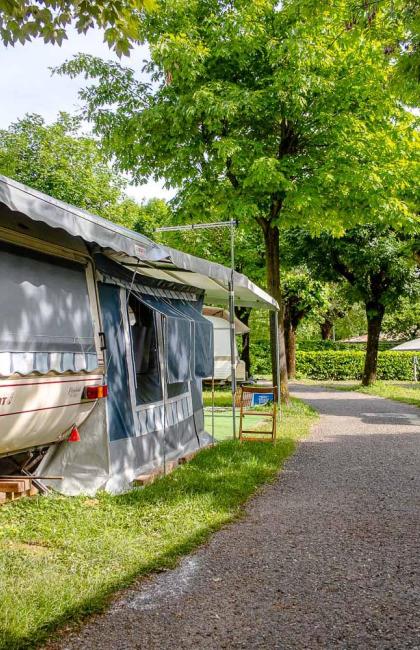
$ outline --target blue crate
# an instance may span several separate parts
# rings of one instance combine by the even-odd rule
[[[274,400],[274,394],[272,393],[254,393],[252,396],[252,406],[259,406],[267,404],[269,402],[273,402]]]

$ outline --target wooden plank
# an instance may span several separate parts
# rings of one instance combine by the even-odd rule
[[[257,417],[258,416],[273,418],[274,416],[275,415],[271,412],[263,411],[243,411],[242,415],[246,415],[253,416]]]
[[[21,479],[34,480],[63,480],[65,476],[49,476],[33,475],[31,474],[27,476],[18,475],[14,474],[15,475],[1,475],[0,477],[0,481],[4,479],[21,480]]]
[[[22,498],[35,496],[39,494],[39,490],[34,486],[29,483],[31,483],[30,479],[24,479],[25,486],[30,486],[25,489],[20,491],[14,490],[16,491],[7,490],[9,491],[0,491],[0,505],[4,505]],[[5,481],[2,482],[5,483]]]
[[[136,486],[144,486],[152,483],[158,478],[159,474],[153,473],[150,474],[140,475],[134,479],[133,484]]]
[[[133,485],[142,486],[147,485],[152,483],[158,478],[164,475],[163,465],[148,473],[137,476],[133,481]],[[171,473],[178,465],[178,459],[173,461],[168,461],[166,464],[166,474]]]
[[[10,492],[17,493],[24,492],[29,489],[30,489],[31,485],[31,479],[20,479],[20,478],[16,480],[6,479],[0,479],[0,491],[8,493]]]
[[[251,386],[243,385],[241,387],[243,393],[249,393],[254,394],[259,393],[264,394],[268,394],[276,392],[276,388],[272,386],[266,386],[256,385]]]
[[[187,454],[179,459],[179,464],[184,464],[190,461],[197,455],[200,450],[198,449],[188,454]]]

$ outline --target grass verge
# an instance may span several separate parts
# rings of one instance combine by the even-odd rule
[[[232,403],[232,394],[230,389],[224,388],[215,390],[214,403],[216,407],[230,407]],[[210,407],[212,404],[212,394],[211,390],[203,390],[203,403],[204,407]]]
[[[298,438],[307,433],[316,416],[313,410],[296,399],[287,408],[280,428],[281,436],[276,445],[225,441],[215,447],[203,450],[194,460],[148,487],[117,496],[101,494],[95,499],[85,497],[67,498],[58,496],[40,497],[9,504],[0,509],[0,649],[11,650],[35,647],[55,629],[66,622],[75,621],[104,607],[113,592],[132,583],[137,576],[174,566],[179,558],[205,541],[211,533],[240,515],[242,506],[261,484],[274,479],[283,462],[294,450]]]
[[[416,382],[409,383],[405,382],[398,383],[386,381],[377,381],[373,385],[368,387],[362,386],[358,383],[342,383],[332,382],[327,384],[320,382],[332,388],[342,390],[359,392],[367,394],[374,395],[396,401],[413,405],[420,407],[420,383]]]

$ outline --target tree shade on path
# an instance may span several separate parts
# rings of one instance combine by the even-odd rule
[[[117,599],[107,613],[94,619],[78,633],[48,648],[84,649],[183,648],[358,648],[405,649],[419,647],[420,570],[418,550],[419,518],[420,409],[367,395],[330,391],[322,387],[295,385],[292,391],[320,411],[322,417],[312,434],[287,463],[279,479],[250,502],[243,519],[217,533],[208,545],[182,561],[177,569],[140,583]]]

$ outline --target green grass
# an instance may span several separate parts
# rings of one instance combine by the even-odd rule
[[[233,439],[232,418],[231,412],[215,412],[214,419],[214,436],[217,441],[228,440]],[[207,411],[205,413],[205,427],[207,432],[211,434],[212,432],[212,415]],[[239,427],[239,417],[237,414],[236,421],[236,430],[238,433]]]
[[[0,508],[0,649],[11,650],[34,647],[56,628],[70,621],[75,621],[105,606],[111,594],[120,588],[128,585],[137,577],[165,567],[173,567],[181,556],[188,553],[208,538],[211,533],[240,515],[245,501],[259,486],[275,477],[284,460],[293,452],[297,439],[307,433],[315,417],[314,412],[300,401],[293,400],[280,427],[281,437],[276,445],[227,441],[201,452],[191,462],[146,488],[118,496],[103,494],[94,499],[85,497],[67,498],[58,496],[40,497],[15,502]]]
[[[366,387],[360,385],[360,383],[342,383],[333,382],[326,384],[323,382],[316,383],[322,383],[336,389],[359,392],[378,396],[413,405],[420,407],[420,382],[415,383],[403,382],[399,383],[387,381],[377,381],[372,386]]]
[[[230,388],[228,389],[223,388],[223,389],[218,388],[215,392],[215,396],[214,403],[216,407],[227,407],[231,406],[232,402],[232,394]],[[205,407],[210,407],[212,404],[212,394],[211,390],[203,390],[203,403]]]

